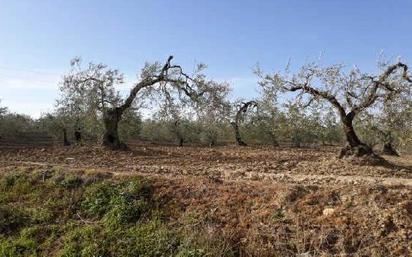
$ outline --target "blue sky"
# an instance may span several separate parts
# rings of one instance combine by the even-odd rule
[[[231,82],[234,90],[233,97],[252,97],[256,95],[256,80],[251,69],[258,63],[267,71],[282,70],[290,58],[294,67],[306,62],[317,60],[320,55],[323,63],[343,62],[349,66],[356,65],[367,71],[374,71],[379,54],[383,50],[386,56],[394,59],[401,56],[404,61],[412,63],[412,0],[377,1],[365,0],[361,1],[313,0],[264,1],[206,0],[200,1],[178,0],[126,0],[120,1],[110,0],[65,0],[0,0],[0,97],[2,105],[6,105],[13,111],[25,113],[37,117],[43,112],[51,110],[58,93],[58,83],[63,73],[68,70],[70,58],[81,56],[84,61],[102,62],[121,70],[131,83],[145,61],[163,61],[169,54],[173,54],[176,62],[191,70],[195,63],[203,62],[209,65],[207,73],[210,77]]]

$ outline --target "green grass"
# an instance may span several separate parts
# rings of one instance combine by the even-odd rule
[[[202,249],[190,244],[189,235],[181,229],[168,222],[157,202],[153,199],[150,185],[143,183],[139,178],[125,178],[116,180],[91,178],[84,175],[66,174],[59,171],[21,171],[16,171],[0,175],[0,257],[35,256],[87,257],[98,256],[106,257],[115,256],[129,257],[142,256],[173,256],[186,257],[213,256]]]

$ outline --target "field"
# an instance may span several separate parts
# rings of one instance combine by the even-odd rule
[[[44,148],[0,150],[1,175],[0,220],[0,255],[9,256],[250,256],[412,256],[412,156],[392,157],[384,156],[388,163],[382,166],[364,164],[336,158],[338,148],[299,148],[239,147],[225,146],[212,148],[136,145],[130,151],[116,152],[106,151],[98,147]],[[110,199],[98,198],[101,185],[108,185],[112,193],[104,194]],[[113,198],[127,193],[142,198],[137,206],[135,200]],[[131,192],[127,184],[138,180],[139,189]],[[12,213],[23,213],[24,218],[14,217]],[[41,232],[28,233],[37,228]],[[130,247],[119,255],[119,250]],[[130,211],[126,206],[135,206]]]

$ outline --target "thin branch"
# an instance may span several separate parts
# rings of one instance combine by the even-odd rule
[[[408,75],[407,70],[408,72],[408,66],[405,64],[399,62],[399,63],[389,66],[382,75],[380,75],[378,80],[371,76],[366,76],[365,79],[370,79],[372,84],[372,88],[370,88],[366,94],[366,96],[362,102],[356,106],[353,107],[351,111],[355,113],[358,113],[363,110],[369,107],[375,103],[377,99],[385,96],[378,94],[378,89],[382,88],[383,89],[390,92],[394,92],[397,90],[389,84],[388,80],[391,75],[399,69],[403,69],[402,76],[403,79],[411,83],[412,83],[412,79]]]

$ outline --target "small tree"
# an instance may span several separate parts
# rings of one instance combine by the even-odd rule
[[[387,102],[383,102],[378,111],[374,110],[362,116],[362,123],[365,124],[362,129],[364,134],[368,134],[369,141],[373,144],[382,146],[382,152],[387,155],[399,156],[398,148],[406,144],[409,139],[408,134],[412,129],[412,99],[407,95],[403,95],[403,96]],[[375,137],[372,139],[369,137]]]
[[[272,90],[272,88],[261,88],[261,94],[260,98],[258,102],[259,111],[252,117],[254,125],[256,123],[256,128],[260,137],[264,139],[265,143],[269,140],[271,145],[275,146],[279,146],[279,138],[280,122],[282,114],[278,106],[277,97],[277,92]]]
[[[211,81],[207,81],[204,75],[199,72],[206,66],[200,65],[193,76],[186,75],[180,65],[175,65],[171,63],[173,56],[170,56],[164,65],[157,63],[145,65],[141,72],[139,80],[135,83],[127,97],[123,100],[115,87],[123,83],[123,75],[116,70],[108,69],[106,65],[100,64],[89,64],[88,68],[82,69],[80,59],[74,59],[72,62],[72,71],[64,77],[63,87],[70,89],[65,91],[74,92],[80,95],[89,109],[97,109],[101,114],[104,128],[103,141],[104,146],[114,150],[121,149],[127,149],[126,144],[119,139],[118,127],[123,115],[132,105],[138,94],[141,101],[153,94],[159,93],[168,96],[177,95],[179,100],[183,101],[200,103],[206,99],[211,102],[211,99],[219,98],[215,95],[219,93],[218,84]],[[72,95],[64,95],[70,98]]]
[[[220,98],[217,98],[213,101],[209,102],[205,102],[204,104],[197,106],[196,111],[197,117],[197,123],[200,128],[200,141],[206,143],[211,147],[216,145],[219,139],[225,132],[225,128],[227,125],[227,119],[230,115],[231,107],[227,97],[230,91],[230,86],[226,83],[222,83],[218,88],[220,93],[218,94]]]
[[[161,108],[158,114],[159,119],[166,124],[170,131],[176,139],[179,146],[183,146],[183,145],[187,140],[188,135],[187,130],[190,110],[187,106],[182,104],[176,103],[170,98],[168,96],[161,106]]]
[[[140,139],[140,137],[142,126],[142,118],[139,112],[134,108],[129,108],[123,115],[122,119],[119,124],[119,136],[125,139],[129,140],[133,140]]]
[[[54,136],[53,137],[57,139],[61,139],[64,146],[68,146],[71,145],[68,135],[68,124],[72,124],[71,118],[70,116],[66,116],[61,113],[57,112],[53,113],[48,113],[43,115],[37,121],[37,125],[38,123],[39,127],[46,131],[50,134]]]
[[[291,140],[293,147],[302,147],[302,143],[313,143],[320,139],[319,138],[320,127],[318,122],[319,118],[317,113],[313,112],[308,114],[302,109],[300,105],[290,102],[285,104],[285,116],[286,122],[285,126],[287,133],[287,135]]]
[[[347,146],[341,152],[340,157],[353,155],[358,156],[376,156],[370,147],[361,141],[354,130],[353,123],[354,118],[360,113],[374,105],[377,101],[385,99],[388,100],[393,99],[409,86],[412,81],[407,72],[408,66],[400,62],[393,65],[387,66],[383,72],[378,76],[374,76],[362,73],[357,69],[353,69],[347,75],[343,70],[343,65],[335,65],[323,68],[315,64],[304,65],[297,74],[290,76],[277,73],[273,75],[263,75],[258,69],[257,73],[261,78],[260,84],[264,87],[272,87],[283,92],[294,92],[298,94],[295,96],[298,101],[307,102],[303,105],[307,106],[314,102],[325,102],[331,104],[339,114],[343,130],[346,136]]]

